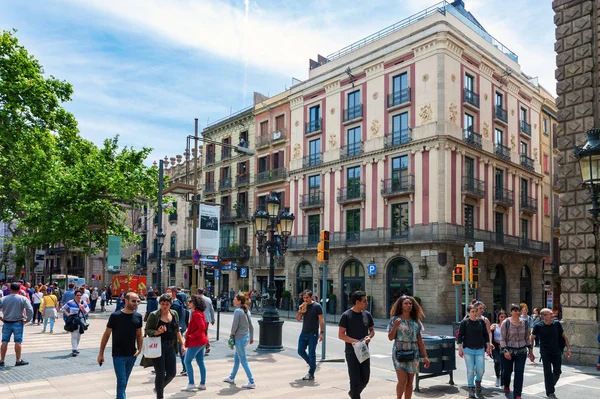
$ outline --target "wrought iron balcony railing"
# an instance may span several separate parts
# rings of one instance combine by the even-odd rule
[[[271,142],[271,137],[267,134],[262,134],[264,135],[259,135],[256,139],[256,141],[255,148],[260,149],[258,148],[263,148],[269,146]]]
[[[382,180],[382,184],[381,193],[382,196],[390,196],[407,193],[414,192],[414,175],[406,175],[397,178],[393,178]]]
[[[340,159],[345,159],[357,156],[362,154],[364,149],[363,142],[359,142],[357,143],[353,143],[343,146],[340,147]]]
[[[283,142],[287,139],[287,132],[285,128],[279,128],[281,129],[277,129],[272,132],[271,133],[271,143],[274,145]]]
[[[388,94],[387,103],[387,107],[389,108],[397,106],[411,101],[411,88],[407,86],[407,88]]]
[[[221,179],[219,182],[219,190],[224,190],[233,188],[232,187],[232,179],[228,177],[228,178]]]
[[[182,258],[191,258],[193,253],[193,250],[191,249],[186,249],[184,250],[180,250],[179,253],[179,257]]]
[[[322,162],[321,153],[314,153],[316,154],[311,154],[303,157],[303,167],[306,168],[320,165]]]
[[[509,122],[508,121],[508,116],[507,111],[500,106],[495,106],[495,112],[494,114],[496,119],[497,119],[505,123]]]
[[[495,154],[505,160],[510,160],[510,148],[501,144],[497,143],[495,145]]]
[[[245,174],[236,176],[236,186],[238,187],[246,185],[250,184],[249,183],[249,174],[247,173]]]
[[[477,108],[479,108],[480,104],[480,99],[479,95],[474,92],[473,91],[466,88],[465,88],[463,92],[463,102]]]
[[[473,177],[465,176],[463,178],[463,192],[482,199],[485,195],[485,181],[477,179]]]
[[[520,131],[528,135],[529,136],[531,136],[531,125],[529,124],[525,121],[521,121],[520,124]]]
[[[337,200],[339,204],[341,204],[360,201],[364,201],[366,197],[365,192],[365,184],[360,183],[351,183],[346,187],[342,188],[338,188],[338,196]]]
[[[361,104],[348,108],[344,110],[343,118],[343,122],[345,122],[360,118],[363,116],[363,104]]]
[[[324,207],[324,193],[321,191],[315,191],[317,192],[312,192],[308,194],[302,195],[300,196],[299,207],[302,209],[314,208],[319,207]]]
[[[222,259],[248,259],[250,255],[250,248],[248,245],[244,245],[232,244],[227,247],[223,247],[219,248],[219,257]]]
[[[306,122],[305,127],[305,134],[309,134],[317,132],[322,130],[322,118],[317,118],[319,119],[312,120],[308,122]]]
[[[472,128],[466,128],[468,129],[463,129],[464,135],[464,141],[468,144],[474,147],[478,148],[482,148],[482,136],[479,134],[473,131]]]
[[[177,221],[178,218],[177,213],[176,211],[168,215],[168,221],[171,222]]]
[[[521,195],[521,197],[520,206],[522,211],[534,214],[535,213],[537,213],[538,208],[536,199],[525,195]]]
[[[286,168],[278,168],[258,173],[255,180],[256,184],[261,184],[270,183],[281,180],[285,179],[287,176]]]
[[[526,168],[533,171],[534,169],[534,160],[523,154],[521,154],[520,159],[520,164]]]
[[[205,183],[204,186],[204,192],[207,193],[214,193],[215,191],[215,183],[213,182],[209,182],[211,183]]]
[[[409,143],[412,139],[412,128],[406,128],[401,130],[395,131],[386,135],[384,139],[384,148],[390,148],[404,144]]]
[[[514,203],[513,192],[510,190],[506,189],[502,187],[496,187],[494,191],[494,200],[498,203],[507,206],[512,206]]]
[[[231,149],[229,148],[223,148],[221,154],[221,160],[230,159],[231,157]]]
[[[206,156],[205,157],[205,161],[206,165],[211,164],[215,162],[215,153],[213,152],[207,152]]]

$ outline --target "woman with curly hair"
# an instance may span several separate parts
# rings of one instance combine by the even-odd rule
[[[429,368],[430,362],[427,356],[424,343],[421,334],[423,327],[421,321],[425,316],[418,302],[413,297],[402,295],[394,304],[390,312],[391,319],[388,325],[388,339],[394,342],[392,349],[392,358],[398,381],[396,387],[396,394],[398,399],[404,398],[411,399],[413,391],[413,384],[414,376],[419,367],[419,351],[424,360],[424,364],[425,368]]]

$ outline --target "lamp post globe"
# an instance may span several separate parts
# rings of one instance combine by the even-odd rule
[[[583,147],[575,147],[574,152],[575,157],[579,160],[580,170],[582,181],[582,185],[589,188],[591,196],[592,206],[589,210],[592,215],[593,219],[596,224],[600,223],[599,217],[600,211],[600,207],[598,200],[600,193],[600,127],[587,130],[586,134],[588,139]]]

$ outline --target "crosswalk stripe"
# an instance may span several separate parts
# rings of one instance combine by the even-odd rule
[[[556,386],[557,388],[566,385],[587,380],[594,377],[587,375],[574,375],[568,377],[562,378],[557,382]],[[545,392],[545,386],[544,382],[530,385],[523,389],[523,394],[533,395]]]

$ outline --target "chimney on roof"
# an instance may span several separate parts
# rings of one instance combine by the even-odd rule
[[[318,66],[318,62],[313,60],[314,59],[309,59],[309,69],[312,69]]]
[[[327,58],[322,56],[319,53],[318,56],[318,62],[321,64],[327,63],[328,61],[328,59]]]

